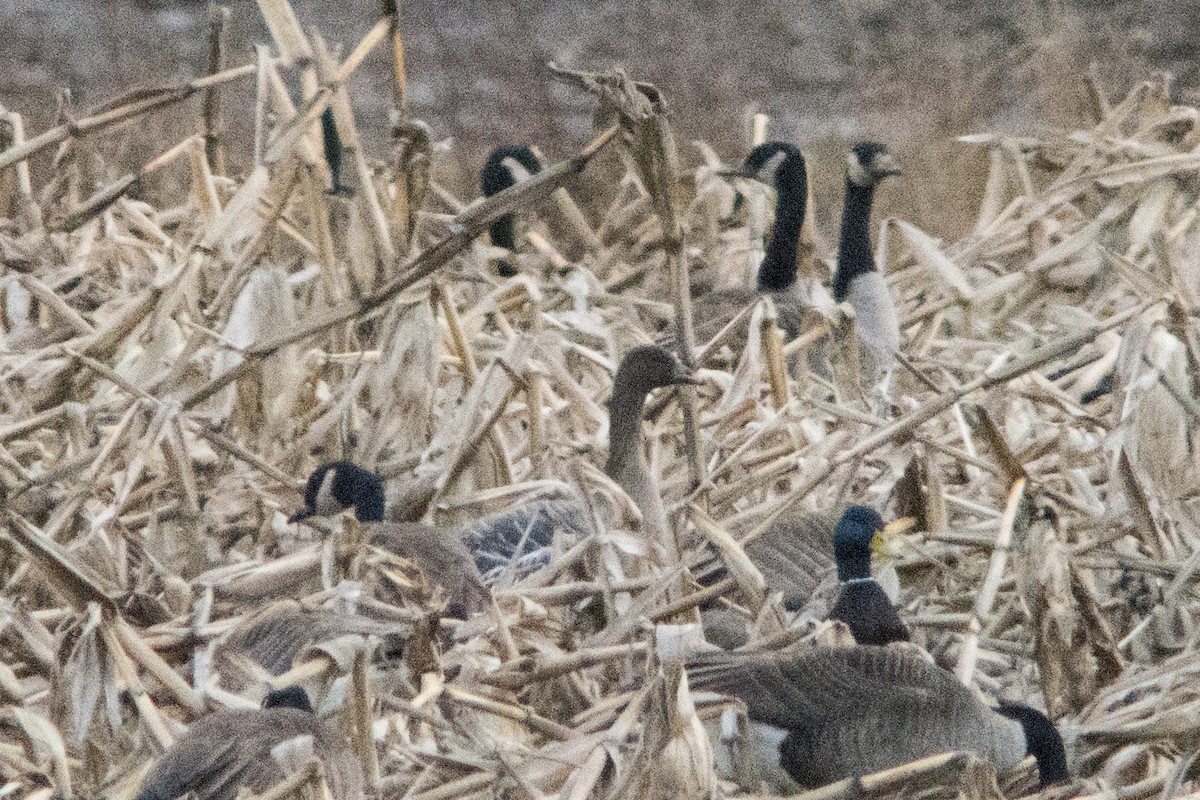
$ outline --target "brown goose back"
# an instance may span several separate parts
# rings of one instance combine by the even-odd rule
[[[790,515],[777,520],[761,535],[747,543],[744,547],[746,554],[760,571],[769,590],[782,592],[785,607],[793,611],[805,604],[816,589],[835,569],[833,546],[833,533],[839,515],[831,514],[809,513]]]
[[[334,800],[361,800],[363,793],[361,770],[346,744],[312,713],[291,708],[270,708],[259,710],[229,710],[216,712],[196,721],[187,732],[157,763],[143,784],[137,800],[172,800],[190,792],[199,800],[233,800],[241,787],[259,794],[282,780],[286,775],[271,754],[272,748],[290,739],[303,736],[312,736],[314,754],[324,761],[327,782]]]
[[[866,774],[948,750],[971,750],[1001,769],[1010,767],[1026,756],[1026,745],[1021,725],[983,705],[952,675],[915,654],[892,648],[858,646],[849,648],[817,648],[796,652],[740,654],[714,653],[699,655],[689,671],[694,687],[718,691],[744,699],[751,719],[789,732],[779,750],[784,768],[802,786],[818,786],[851,776]]]
[[[341,614],[321,609],[313,610],[307,609],[294,599],[275,601],[248,615],[226,635],[217,647],[216,660],[222,664],[222,677],[228,672],[239,678],[237,659],[226,656],[243,656],[258,664],[269,674],[280,675],[293,667],[296,656],[315,644],[347,634],[374,634],[382,636],[397,635],[397,626],[354,615]],[[235,689],[241,689],[254,678],[246,674]]]
[[[785,609],[795,611],[810,605],[820,586],[830,598],[817,616],[823,618],[837,589],[832,539],[837,516],[832,514],[805,513],[788,515],[774,522],[761,535],[743,544],[746,555],[761,573],[768,592],[781,592]],[[744,617],[738,613],[715,606],[702,611],[702,618],[706,640],[725,650],[744,646],[749,638]],[[724,566],[719,566],[701,576],[701,584],[710,585],[724,577]]]
[[[440,586],[448,598],[447,614],[465,619],[490,607],[490,593],[484,585],[473,557],[457,531],[447,531],[421,523],[386,523],[369,523],[372,543],[417,565],[424,574],[431,587]]]

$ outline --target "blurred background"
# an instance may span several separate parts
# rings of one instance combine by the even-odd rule
[[[1174,101],[1191,103],[1200,75],[1194,56],[1200,37],[1200,0],[1017,0],[1008,4],[985,0],[760,0],[756,2],[651,3],[644,0],[573,0],[516,2],[401,0],[412,113],[452,144],[438,162],[436,177],[465,198],[477,194],[474,175],[489,149],[499,143],[537,143],[551,160],[575,151],[590,138],[593,99],[554,80],[544,66],[549,61],[582,70],[620,65],[666,94],[683,163],[699,163],[692,140],[707,140],[728,163],[740,162],[747,149],[750,114],[758,110],[771,115],[770,137],[794,141],[807,151],[814,179],[819,228],[831,229],[840,207],[842,165],[848,144],[867,137],[885,142],[901,160],[907,179],[887,185],[880,199],[880,212],[900,215],[941,236],[955,237],[971,226],[986,164],[983,149],[956,143],[956,136],[986,130],[1028,135],[1044,128],[1086,125],[1090,106],[1084,80],[1091,70],[1112,101],[1157,69],[1174,75]],[[0,0],[0,103],[25,115],[30,136],[54,123],[66,88],[78,113],[135,87],[167,85],[203,75],[207,58],[208,6],[200,1]],[[102,134],[95,147],[114,173],[145,161],[197,128],[199,96],[123,131]],[[391,92],[390,49],[381,45],[351,79],[349,89],[370,157],[387,157]],[[292,0],[302,25],[318,29],[330,44],[348,51],[379,17],[379,0]],[[253,80],[245,80],[222,93],[231,171],[243,169],[250,156]],[[229,1],[228,65],[251,63],[255,44],[270,41],[254,1]]]

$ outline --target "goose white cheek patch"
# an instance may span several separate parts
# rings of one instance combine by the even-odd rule
[[[851,151],[847,157],[847,175],[851,182],[859,186],[867,186],[870,182],[866,169],[861,163],[855,153]]]
[[[502,165],[509,171],[515,183],[527,180],[531,177],[531,174],[525,166],[515,159],[511,157],[507,157],[502,160]]]
[[[750,726],[751,743],[760,772],[760,777],[776,792],[783,794],[792,794],[800,791],[801,787],[785,772],[781,765],[780,745],[788,733],[786,730],[765,724],[751,721]]]
[[[779,151],[770,157],[759,169],[756,174],[756,179],[765,184],[772,186],[776,186],[776,173],[780,166],[787,157],[787,152]]]
[[[324,475],[316,496],[314,510],[318,515],[327,516],[337,514],[342,508],[333,495],[332,487],[335,476],[335,469],[328,469]]]

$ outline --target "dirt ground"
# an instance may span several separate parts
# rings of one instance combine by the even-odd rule
[[[1189,24],[1200,2],[1060,2],[1025,0],[1015,3],[872,0],[667,4],[626,1],[519,2],[499,13],[498,4],[476,0],[451,3],[416,0],[402,4],[412,112],[452,143],[438,167],[444,183],[468,196],[475,192],[473,174],[489,149],[499,143],[537,142],[551,158],[570,153],[589,138],[591,100],[554,81],[543,66],[549,61],[579,68],[622,66],[660,87],[672,104],[675,129],[685,159],[695,156],[690,140],[707,140],[731,163],[745,154],[749,113],[759,109],[772,117],[770,136],[801,143],[812,161],[820,224],[833,225],[840,202],[840,166],[847,144],[866,137],[884,141],[899,155],[911,180],[894,185],[880,199],[883,213],[898,213],[944,236],[954,236],[971,220],[981,162],[980,153],[952,142],[953,137],[978,130],[1030,133],[1042,126],[1076,126],[1087,112],[1082,79],[1091,64],[1114,96],[1157,69],[1173,72],[1180,93],[1200,84],[1193,54],[1200,30]],[[136,86],[169,84],[204,73],[209,12],[205,3],[164,0],[118,3],[97,0],[7,1],[0,8],[0,103],[26,115],[33,133],[52,123],[65,88],[80,111]],[[386,156],[391,92],[387,48],[379,48],[352,79],[351,94],[371,155]],[[319,30],[332,45],[350,48],[377,19],[379,3],[361,0],[332,3],[298,0],[294,4],[302,24]],[[116,167],[143,162],[194,129],[199,100],[155,120],[161,131],[140,126],[132,135],[112,137],[104,158]],[[229,62],[248,63],[268,35],[254,2],[230,2]],[[252,85],[248,82],[231,87],[224,100],[231,142],[250,142]],[[248,152],[230,153],[233,168],[246,164]]]

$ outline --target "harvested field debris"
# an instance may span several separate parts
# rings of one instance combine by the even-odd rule
[[[752,303],[708,342],[694,338],[691,294],[748,280],[766,226],[761,196],[736,196],[711,148],[675,142],[663,94],[621,72],[554,71],[599,104],[595,142],[481,202],[456,197],[429,177],[437,136],[405,113],[403,47],[395,18],[385,18],[338,58],[316,32],[303,30],[285,0],[260,0],[274,48],[179,87],[136,92],[32,137],[12,108],[0,120],[0,473],[0,795],[133,798],[153,762],[197,718],[221,709],[255,708],[268,690],[301,684],[354,749],[368,795],[392,798],[758,796],[764,787],[714,770],[721,749],[746,745],[704,732],[732,701],[688,686],[686,658],[699,633],[697,608],[719,598],[747,624],[752,646],[807,647],[830,626],[794,617],[743,550],[785,515],[861,502],[883,512],[902,619],[933,660],[987,697],[1042,706],[1066,737],[1073,781],[1042,790],[1047,797],[1196,797],[1200,712],[1196,689],[1200,551],[1200,115],[1152,80],[1112,103],[1097,86],[1093,128],[1020,138],[976,134],[960,146],[986,149],[991,164],[973,233],[942,243],[902,219],[879,220],[875,243],[901,323],[900,363],[883,392],[861,380],[852,313],[831,305],[800,338],[784,344],[771,302]],[[479,535],[480,519],[530,502],[529,521],[556,531],[542,561],[489,572],[491,601],[464,620],[444,615],[446,596],[410,559],[379,544],[348,514],[288,524],[310,471],[337,458],[371,467],[386,482],[389,519],[432,522],[428,536]],[[645,407],[646,462],[660,485],[665,528],[604,471],[613,377],[624,353],[666,335],[692,380],[654,393]],[[957,752],[811,791],[801,796],[1020,796],[1033,785],[1033,761],[997,778],[979,758]],[[141,171],[113,178],[95,160],[90,141],[205,92],[200,136],[162,144]],[[377,162],[356,139],[351,76],[368,51],[391,46],[396,62],[395,150]],[[224,174],[217,92],[256,92],[259,114],[251,171]],[[516,212],[524,221],[514,277],[499,277],[496,249],[478,239],[495,220]],[[188,175],[178,197],[136,199],[142,178],[168,168]],[[309,794],[326,781],[311,761],[284,788]],[[564,186],[583,181],[600,211],[581,210]],[[28,158],[52,150],[52,166],[32,171]],[[833,274],[818,250],[814,274]]]

